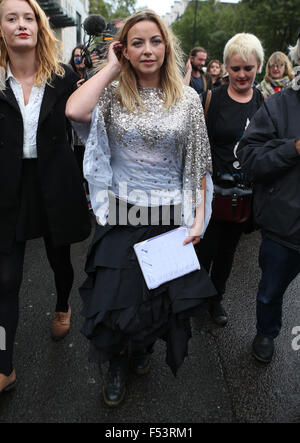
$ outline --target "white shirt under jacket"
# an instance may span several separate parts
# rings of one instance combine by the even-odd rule
[[[32,159],[37,158],[37,152],[36,141],[38,124],[45,88],[45,84],[40,87],[40,88],[35,85],[33,86],[28,104],[25,106],[24,96],[22,86],[13,75],[8,64],[7,71],[6,80],[9,80],[10,86],[14,94],[19,106],[22,115],[24,128],[23,158],[24,159]]]

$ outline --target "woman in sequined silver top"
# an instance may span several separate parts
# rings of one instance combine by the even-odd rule
[[[149,290],[146,286],[133,250],[133,244],[160,234],[182,224],[190,228],[190,233],[184,244],[198,243],[210,216],[212,193],[210,174],[211,168],[211,155],[201,103],[198,96],[192,88],[183,86],[179,67],[180,58],[174,36],[154,11],[144,10],[129,18],[115,41],[109,48],[108,61],[104,67],[70,97],[67,106],[66,115],[73,121],[77,131],[86,142],[84,165],[85,176],[89,182],[92,204],[98,223],[95,236],[89,253],[87,267],[88,279],[81,289],[84,305],[85,324],[82,331],[92,342],[91,356],[101,363],[110,359],[110,368],[104,390],[104,400],[110,406],[117,406],[122,400],[125,392],[128,345],[132,348],[135,371],[144,373],[149,368],[149,350],[164,329],[164,336],[168,337],[168,363],[175,374],[184,358],[190,333],[189,315],[182,314],[202,304],[204,299],[216,293],[204,270],[199,271],[170,282],[157,290]],[[114,221],[111,216],[112,208],[110,195],[117,197],[117,208],[125,201],[129,207],[148,208],[147,215],[151,213],[151,209],[169,206],[171,214],[182,203],[181,220],[176,223],[172,217],[168,226],[164,226],[160,217],[155,224],[140,219],[137,227],[127,220],[124,227],[119,214]],[[178,332],[178,342],[171,344]]]

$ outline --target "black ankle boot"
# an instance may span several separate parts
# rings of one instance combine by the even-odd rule
[[[150,358],[151,354],[146,348],[138,351],[133,351],[132,354],[130,364],[132,370],[138,375],[145,375],[149,372],[151,363],[151,362]]]
[[[259,334],[257,334],[253,342],[252,347],[253,354],[256,359],[257,360],[264,363],[270,363],[272,360],[274,352],[274,339],[266,336],[263,336]]]
[[[106,382],[103,388],[104,402],[110,407],[116,407],[120,405],[124,398],[126,391],[126,384],[128,372],[128,353],[114,357],[112,360],[111,359]]]
[[[209,310],[212,320],[218,325],[224,327],[228,322],[228,317],[226,312],[224,308],[221,303],[222,302],[216,301],[212,301],[210,304]]]

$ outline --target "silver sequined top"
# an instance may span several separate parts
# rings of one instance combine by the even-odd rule
[[[184,97],[168,111],[165,107],[160,89],[141,87],[139,91],[145,107],[144,111],[130,112],[122,106],[117,97],[115,85],[111,85],[103,92],[93,114],[92,121],[89,131],[80,124],[74,125],[81,138],[86,139],[86,148],[84,162],[84,172],[90,186],[91,202],[99,223],[105,224],[108,213],[108,191],[112,191],[119,198],[140,206],[157,206],[169,200],[169,204],[178,204],[182,202],[184,190],[190,201],[186,204],[185,225],[192,225],[195,207],[200,204],[200,195],[201,181],[207,172],[211,172],[211,154],[202,107],[198,94],[190,87],[184,86]]]

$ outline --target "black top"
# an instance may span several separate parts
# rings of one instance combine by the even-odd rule
[[[214,82],[216,83],[212,83],[212,89],[214,89],[222,85],[222,81],[221,78],[219,78]]]
[[[207,119],[208,127],[208,133],[210,140],[212,152],[213,168],[213,173],[215,182],[222,175],[229,174],[235,178],[240,183],[246,183],[248,180],[241,166],[236,154],[238,145],[251,119],[263,101],[261,94],[254,88],[253,98],[247,103],[239,103],[232,99],[228,94],[228,84],[214,89]]]

